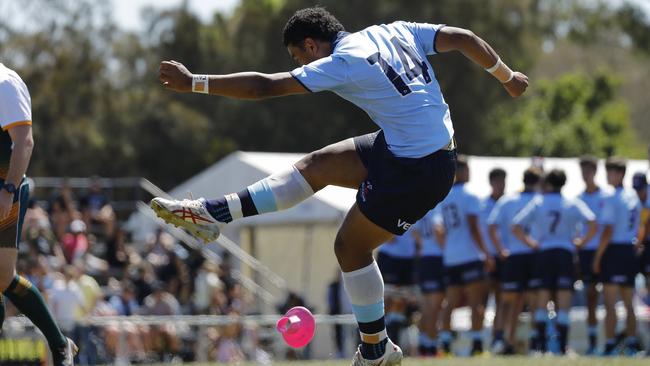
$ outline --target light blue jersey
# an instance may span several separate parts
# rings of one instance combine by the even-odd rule
[[[421,219],[415,223],[414,228],[420,235],[422,242],[422,247],[420,253],[422,257],[429,256],[442,256],[442,248],[435,236],[435,225],[443,225],[443,221],[439,206],[430,211]]]
[[[489,253],[493,256],[497,253],[496,249],[491,240],[489,236],[488,226],[488,219],[490,214],[495,206],[497,201],[492,196],[488,196],[481,200],[480,225],[482,234],[488,249]]]
[[[484,257],[477,244],[471,236],[468,220],[468,216],[474,216],[478,217],[480,214],[480,201],[477,196],[469,192],[464,183],[455,183],[448,195],[439,205],[442,213],[446,234],[446,238],[443,253],[443,263],[447,266],[453,266],[484,259]]]
[[[379,252],[383,253],[389,256],[397,258],[414,258],[416,254],[416,246],[415,239],[411,231],[409,230],[401,236],[397,235],[393,237],[393,239],[383,244],[379,248]]]
[[[556,249],[556,248],[574,251],[575,247],[573,240],[579,231],[580,226],[587,222],[596,220],[595,214],[589,209],[585,203],[580,200],[574,200],[568,199],[559,193],[547,193],[534,199],[514,218],[513,224],[525,227],[530,227],[537,235],[537,239],[540,245],[540,250]]]
[[[497,225],[499,229],[498,231],[503,245],[512,255],[529,253],[533,250],[522,242],[517,239],[512,232],[511,228],[515,217],[527,204],[538,195],[534,192],[523,192],[504,196],[500,198],[493,209],[488,218],[488,225]],[[525,230],[530,233],[530,227]],[[535,237],[534,233],[531,234]]]
[[[355,33],[341,33],[334,43],[334,49],[331,55],[294,70],[290,73],[310,91],[315,92],[329,90],[363,109],[384,132],[389,150],[397,157],[419,158],[431,154],[448,144],[454,133],[448,106],[443,97],[432,67],[426,56],[436,54],[434,43],[438,30],[444,26],[399,21],[389,24],[372,26]]]
[[[599,189],[596,191],[591,193],[585,192],[581,193],[578,197],[580,200],[584,202],[595,215],[598,222],[602,216],[602,210],[604,206],[605,202],[606,193],[603,189]],[[597,250],[599,245],[602,234],[603,229],[603,225],[599,225],[597,233],[592,240],[585,245],[582,249],[585,250]],[[586,232],[588,226],[584,226],[582,230],[583,236]]]
[[[640,224],[641,208],[641,204],[637,194],[633,189],[618,187],[611,193],[606,196],[601,221],[602,225],[613,225],[613,234],[610,243],[615,244],[626,244],[633,245],[636,241]]]

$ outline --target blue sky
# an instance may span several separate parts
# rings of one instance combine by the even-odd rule
[[[183,0],[111,0],[114,8],[114,17],[118,25],[127,30],[140,30],[142,23],[140,17],[140,10],[146,6],[153,6],[157,8],[166,8],[175,7],[182,3]],[[204,21],[209,21],[215,11],[229,13],[239,2],[239,0],[188,0],[190,9]],[[641,5],[647,12],[650,17],[650,0],[607,0],[613,4],[620,3],[627,1]]]
[[[139,30],[142,26],[140,15],[140,10],[146,6],[153,6],[157,8],[166,8],[177,7],[183,0],[112,0],[113,7],[114,11],[113,15],[116,22],[123,28],[127,30]],[[214,12],[230,12],[239,2],[239,0],[188,0],[190,9],[204,21],[210,21]]]

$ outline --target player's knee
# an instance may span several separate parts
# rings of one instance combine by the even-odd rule
[[[334,243],[334,252],[340,264],[342,262],[341,261],[345,259],[347,253],[346,252],[346,246],[341,234],[339,232],[336,237]]]
[[[330,160],[331,154],[324,149],[320,149],[312,152],[296,163],[296,168],[304,175],[308,176],[310,181],[323,182],[328,170],[327,165],[328,160]]]

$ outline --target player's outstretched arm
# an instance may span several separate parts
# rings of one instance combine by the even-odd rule
[[[159,70],[159,79],[165,88],[180,92],[196,92],[242,99],[262,99],[281,96],[307,93],[309,91],[288,72],[268,74],[253,72],[246,72],[224,75],[194,75],[182,64],[174,60],[161,62]]]
[[[528,86],[528,77],[520,72],[513,72],[506,64],[502,62],[499,56],[489,44],[469,30],[455,27],[444,27],[439,30],[434,42],[435,49],[439,52],[459,51],[466,57],[493,74],[497,78],[512,97],[517,97],[523,94]]]

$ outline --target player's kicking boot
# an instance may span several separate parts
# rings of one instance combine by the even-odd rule
[[[358,348],[352,361],[351,366],[397,366],[401,365],[403,356],[402,350],[389,339],[388,339],[385,346],[385,350],[383,356],[377,359],[369,360],[364,359],[361,352]]]
[[[207,243],[215,241],[220,235],[219,223],[208,211],[206,207],[206,201],[203,197],[195,200],[186,199],[182,200],[173,200],[157,197],[149,203],[155,214],[167,223],[186,230],[196,237]]]

